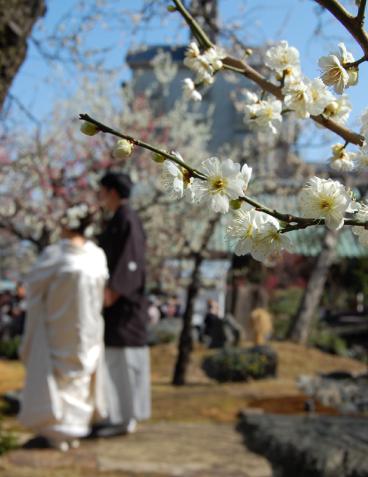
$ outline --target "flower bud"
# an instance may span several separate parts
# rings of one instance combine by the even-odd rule
[[[134,146],[132,142],[128,140],[124,139],[119,139],[116,143],[113,153],[114,157],[122,159],[130,156],[133,150]]]
[[[239,199],[232,199],[234,200],[230,200],[230,206],[233,210],[237,210],[240,209],[241,205],[242,205],[242,201]]]
[[[177,9],[174,5],[170,5],[168,6],[167,7],[167,11],[171,13],[172,12],[176,12],[177,10]]]
[[[96,134],[100,131],[98,127],[94,124],[88,121],[84,121],[81,126],[80,129],[80,131],[84,134],[89,135],[87,136],[92,136]]]
[[[167,159],[164,156],[158,153],[154,153],[152,157],[153,161],[155,161],[157,163],[162,163]]]

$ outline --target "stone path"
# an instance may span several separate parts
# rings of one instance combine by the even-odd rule
[[[54,450],[25,450],[21,449],[8,453],[0,459],[0,477],[134,477],[272,477],[271,467],[265,459],[250,452],[244,447],[241,436],[235,431],[233,424],[201,423],[187,423],[159,422],[142,425],[135,434],[127,437],[83,441],[80,448],[64,454]]]

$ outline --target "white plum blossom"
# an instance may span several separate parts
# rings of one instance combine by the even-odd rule
[[[233,219],[227,229],[227,235],[235,244],[234,253],[239,256],[248,254],[248,253],[252,254],[255,233],[259,226],[267,220],[267,214],[260,212],[258,212],[253,208],[247,204],[236,211],[234,213]]]
[[[330,179],[323,179],[316,177],[312,177],[304,187],[299,194],[299,202],[302,215],[307,218],[315,219],[324,218],[327,228],[338,230],[343,226],[345,213],[350,211],[352,205],[352,201],[343,185],[337,181]]]
[[[352,229],[353,233],[358,236],[359,242],[364,246],[368,246],[368,229],[367,229],[363,226],[353,226]],[[361,204],[359,209],[357,213],[354,215],[354,219],[358,220],[360,222],[365,223],[363,222],[368,223],[368,205],[366,204]]]
[[[195,42],[191,42],[187,49],[185,53],[185,58],[183,62],[185,66],[186,66],[191,69],[194,69],[197,63],[198,59],[200,55],[200,51],[198,46]]]
[[[355,153],[347,152],[343,144],[337,144],[332,147],[332,151],[333,155],[330,159],[330,166],[334,169],[340,171],[348,172],[352,171],[355,167],[354,158],[355,160]]]
[[[223,59],[224,59],[226,55],[222,50],[215,46],[205,50],[205,51],[203,55],[204,57],[212,67],[215,71],[216,71],[220,70],[223,66],[222,58]]]
[[[284,102],[285,106],[291,110],[295,111],[296,115],[300,118],[308,118],[310,115],[309,110],[309,106],[311,102],[311,94],[310,89],[306,83],[302,81],[288,84],[283,88],[284,98]]]
[[[260,100],[257,94],[252,92],[248,90],[243,89],[242,92],[244,96],[244,100],[247,105],[255,104],[259,102]]]
[[[222,59],[226,56],[219,48],[215,46],[208,49],[202,54],[201,53],[198,46],[195,42],[191,42],[185,53],[184,65],[185,65],[196,73],[196,83],[208,85],[212,84],[214,80],[213,76],[216,71],[222,68]]]
[[[355,155],[354,162],[355,160],[355,165],[358,169],[362,171],[364,170],[368,170],[368,145],[364,144]]]
[[[327,56],[324,56],[319,59],[319,65],[321,69],[321,80],[328,86],[333,86],[336,93],[341,94],[343,93],[344,89],[356,84],[358,80],[358,70],[354,68],[345,69],[345,64],[354,62],[354,58],[352,54],[346,50],[344,43],[338,43],[339,51],[331,53]]]
[[[246,99],[247,103],[244,107],[245,121],[250,123],[250,125],[254,126],[261,131],[268,132],[275,134],[277,133],[282,122],[282,118],[281,114],[282,110],[282,105],[281,101],[272,98],[265,100],[260,100],[255,93],[247,92]]]
[[[334,99],[333,94],[328,90],[326,86],[320,78],[316,78],[311,81],[307,83],[309,87],[309,93],[310,97],[307,106],[308,112],[312,115],[318,115],[323,113],[325,109]]]
[[[327,88],[320,78],[316,78],[312,80],[307,79],[296,81],[285,85],[283,89],[285,106],[291,110],[295,111],[298,117],[303,118],[307,118],[311,115],[317,115],[322,114],[327,106],[335,99],[332,93]]]
[[[236,199],[243,197],[249,181],[251,172],[251,168],[246,168],[240,169],[240,165],[229,159],[221,161],[216,157],[212,157],[202,162],[200,170],[206,176],[206,180],[196,180],[193,185],[195,199],[198,201],[206,200],[210,205],[213,211],[218,212],[225,213],[229,211],[229,206],[230,200]]]
[[[269,220],[265,223],[261,225],[255,234],[252,255],[256,260],[264,261],[271,255],[277,255],[283,250],[291,250],[292,247],[290,239],[284,234],[280,232],[280,225],[278,221],[271,216],[269,216]]]
[[[196,90],[194,82],[189,78],[185,78],[183,81],[183,90],[184,96],[188,99],[190,99],[197,102],[202,100],[202,95]]]
[[[197,44],[195,42],[191,42],[185,53],[184,65],[193,70],[196,74],[196,83],[203,83],[207,85],[211,84],[214,80],[213,77],[214,69],[206,58],[201,54]]]
[[[255,260],[264,261],[271,255],[277,254],[282,250],[290,247],[290,239],[280,232],[280,224],[275,218],[263,212],[259,212],[246,204],[234,213],[234,217],[227,229],[227,234],[231,241],[235,243],[234,253],[237,255],[251,254]]]
[[[299,51],[294,47],[289,46],[287,41],[281,41],[278,45],[271,47],[266,53],[265,58],[265,62],[267,66],[276,72],[280,79],[284,76],[286,80],[291,79],[295,79],[300,76],[300,66]]]
[[[347,95],[343,95],[335,99],[328,103],[323,112],[324,116],[337,122],[341,124],[345,124],[349,118],[352,108],[351,104],[348,99]]]
[[[171,198],[175,199],[179,199],[183,197],[185,192],[190,190],[192,185],[193,179],[190,174],[188,170],[169,160],[165,160],[163,164],[161,176],[161,183],[163,188],[168,194]],[[183,161],[183,159],[180,154],[176,152],[171,153],[176,156]]]

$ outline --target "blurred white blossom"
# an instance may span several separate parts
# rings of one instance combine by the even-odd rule
[[[174,79],[176,75],[178,70],[178,66],[173,61],[170,53],[160,50],[151,62],[153,67],[154,73],[158,81],[163,84],[170,83]]]
[[[348,172],[352,171],[355,167],[354,158],[355,160],[355,153],[350,152],[346,151],[346,150],[343,144],[337,144],[332,147],[332,151],[333,155],[330,159],[330,166],[334,169],[340,171]]]
[[[368,246],[368,229],[367,229],[363,226],[353,226],[352,229],[353,233],[358,236],[359,242],[364,246]],[[355,219],[361,222],[365,222],[368,223],[368,205],[366,204],[361,204],[361,205],[357,213],[355,214],[354,219]]]
[[[275,134],[278,132],[282,121],[281,110],[282,112],[282,105],[281,101],[272,98],[265,100],[260,100],[255,93],[247,92],[246,95],[246,102],[248,103],[243,106],[244,118],[247,123],[261,131],[268,132]]]
[[[185,98],[190,99],[194,101],[201,101],[202,99],[202,95],[196,90],[194,82],[189,78],[185,78],[183,81],[183,91]]]
[[[222,60],[226,55],[217,46],[207,49],[202,55],[198,46],[195,42],[191,42],[185,53],[184,65],[191,69],[196,75],[195,82],[199,84],[202,83],[206,85],[212,84],[214,80],[214,73],[218,70],[222,68]]]
[[[357,168],[362,171],[364,170],[368,170],[368,146],[366,143],[365,145],[361,147],[355,155],[354,161]]]
[[[193,181],[188,171],[184,168],[169,160],[166,160],[163,164],[162,168],[161,179],[161,183],[164,189],[172,198],[177,199],[182,198],[186,190],[189,190]],[[184,160],[179,153],[174,153],[179,159]]]

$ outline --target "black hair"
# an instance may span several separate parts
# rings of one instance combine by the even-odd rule
[[[129,176],[129,175],[123,173],[107,172],[101,179],[99,184],[109,190],[115,190],[121,198],[129,198],[132,190],[133,184]]]

